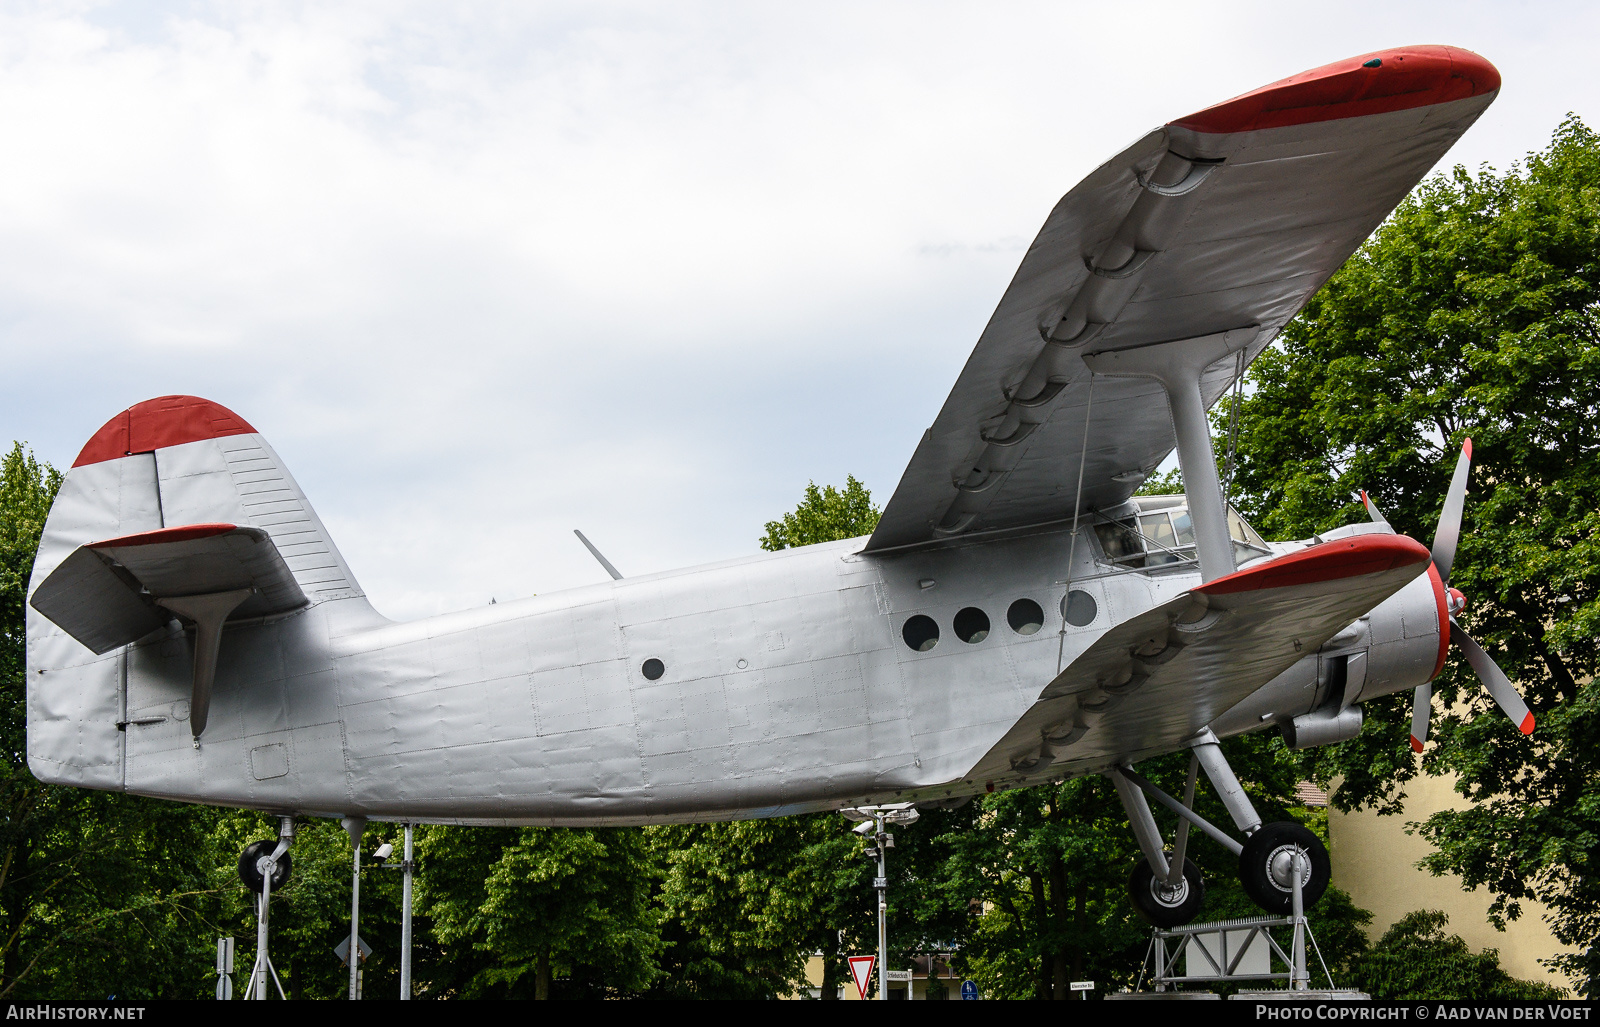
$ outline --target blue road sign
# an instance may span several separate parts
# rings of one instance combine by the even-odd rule
[[[977,1000],[979,996],[978,992],[978,988],[975,982],[971,980],[966,980],[962,983],[960,991],[962,1000]]]

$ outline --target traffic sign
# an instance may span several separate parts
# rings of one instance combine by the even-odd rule
[[[960,990],[961,1000],[977,1000],[979,996],[978,988],[975,982],[970,979],[963,981]]]
[[[909,970],[900,971],[890,970],[885,972],[884,977],[887,982],[899,982],[908,983],[912,981],[913,976],[913,972]]]
[[[850,956],[848,960],[850,970],[860,998],[865,1000],[876,957],[872,956]]]
[[[349,940],[347,936],[335,947],[334,952],[342,964],[348,964]],[[373,951],[370,945],[358,936],[359,957],[361,962],[365,962]]]
[[[1091,981],[1084,981],[1080,982],[1070,982],[1070,990],[1075,991],[1091,991],[1095,990],[1095,982]]]

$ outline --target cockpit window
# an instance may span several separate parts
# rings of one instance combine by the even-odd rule
[[[1151,568],[1196,560],[1193,522],[1182,497],[1139,497],[1133,501],[1136,513],[1096,524],[1095,529],[1105,561],[1119,568]],[[1234,541],[1236,562],[1240,562],[1260,556],[1269,551],[1265,542],[1230,505],[1227,518],[1230,535]]]

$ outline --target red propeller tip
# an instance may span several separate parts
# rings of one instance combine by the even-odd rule
[[[1410,744],[1413,750],[1417,753],[1421,753],[1424,747],[1423,742],[1413,735],[1410,738]]]
[[[1464,438],[1463,451],[1464,455],[1470,460],[1472,456],[1472,441],[1470,437]]]
[[[1519,730],[1525,735],[1530,735],[1534,729],[1535,721],[1533,714],[1530,711],[1525,717],[1519,726]]]

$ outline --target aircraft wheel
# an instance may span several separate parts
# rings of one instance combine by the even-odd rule
[[[1331,876],[1330,860],[1326,848],[1312,832],[1298,823],[1278,822],[1264,825],[1245,842],[1239,860],[1240,877],[1243,888],[1256,904],[1269,913],[1286,914],[1292,912],[1292,878],[1291,862],[1294,849],[1298,847],[1309,857],[1302,866],[1301,883],[1304,908],[1308,908],[1318,900],[1326,889]]]
[[[1155,926],[1165,928],[1180,926],[1193,920],[1200,913],[1204,899],[1204,882],[1200,872],[1193,862],[1185,858],[1182,879],[1175,887],[1168,887],[1164,881],[1157,878],[1148,860],[1141,860],[1131,874],[1129,885],[1131,899],[1136,910],[1142,917]]]
[[[277,846],[276,839],[256,841],[247,846],[242,852],[238,862],[238,870],[241,881],[252,891],[259,894],[262,888],[264,876],[261,865]],[[286,851],[277,861],[271,884],[274,891],[283,887],[289,879],[291,868],[291,857]]]

